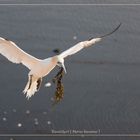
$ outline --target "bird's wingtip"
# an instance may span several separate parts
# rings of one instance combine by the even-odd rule
[[[118,30],[122,24],[122,22],[119,22],[118,26],[112,31],[106,34],[99,37],[97,38],[103,38],[112,34]],[[93,39],[95,38],[93,37],[92,37],[87,40],[89,41]]]

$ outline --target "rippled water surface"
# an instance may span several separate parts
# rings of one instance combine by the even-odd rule
[[[115,33],[101,42],[90,48],[82,51],[66,59],[65,64],[67,68],[67,73],[64,77],[63,81],[65,88],[64,98],[60,103],[55,106],[52,106],[52,97],[54,96],[55,88],[52,82],[52,78],[56,75],[58,69],[53,70],[47,77],[45,77],[40,91],[29,100],[26,99],[22,92],[27,81],[28,69],[21,65],[16,65],[9,62],[2,56],[0,56],[0,134],[51,134],[53,130],[89,130],[100,131],[101,134],[135,134],[140,132],[140,48],[140,15],[140,6],[129,5],[125,6],[118,5],[110,6],[99,6],[91,5],[87,6],[69,5],[42,5],[38,6],[28,5],[21,6],[15,5],[0,5],[0,36],[12,40],[21,48],[27,52],[39,58],[43,59],[54,55],[53,49],[60,49],[62,52],[80,41],[106,33],[110,31],[114,28],[121,22],[122,24],[121,28]],[[49,82],[51,86],[45,88],[44,85]]]

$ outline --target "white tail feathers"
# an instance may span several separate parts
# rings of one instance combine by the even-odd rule
[[[35,91],[36,93],[39,89],[41,85],[42,79],[42,78],[35,77],[34,75],[29,75],[29,79],[28,80],[27,85],[26,85],[24,90],[23,93],[27,95],[26,96],[28,99],[35,94]]]

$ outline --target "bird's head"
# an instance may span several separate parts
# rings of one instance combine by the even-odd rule
[[[57,58],[57,64],[58,66],[63,68],[66,74],[66,69],[64,63],[64,59],[62,58],[58,55]]]

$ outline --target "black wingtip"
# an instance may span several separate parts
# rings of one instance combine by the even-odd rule
[[[98,38],[103,38],[112,34],[118,30],[122,24],[121,21],[118,26],[112,31],[111,32],[101,36]]]
[[[103,38],[112,34],[118,30],[122,24],[121,21],[118,26],[112,31],[106,34],[99,37],[97,38]],[[91,40],[95,37],[93,37],[89,39],[87,40],[89,41]]]

